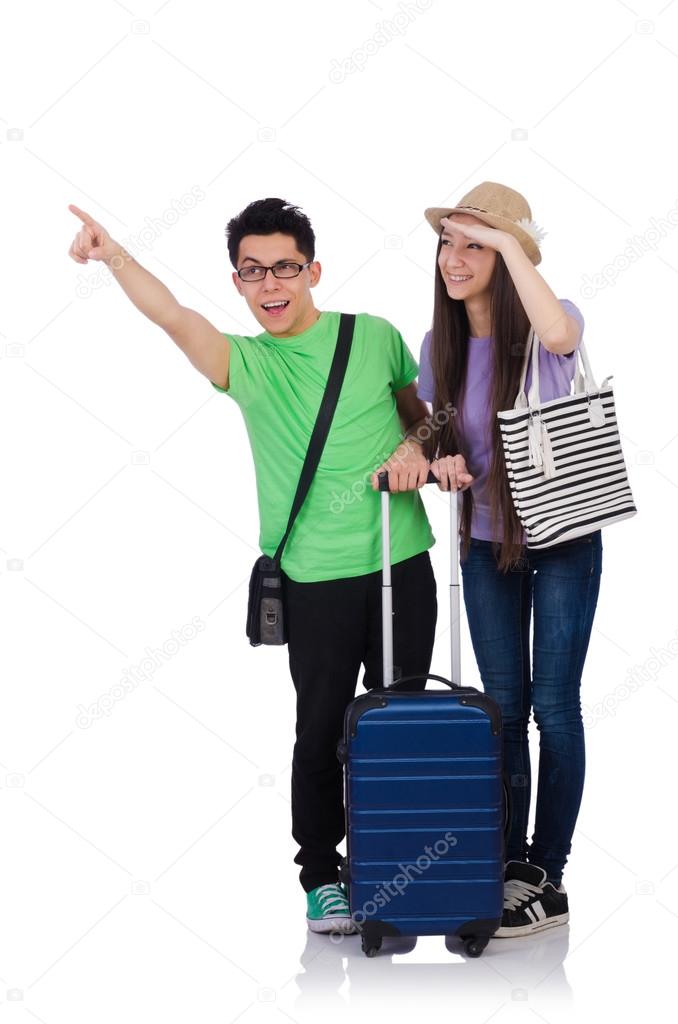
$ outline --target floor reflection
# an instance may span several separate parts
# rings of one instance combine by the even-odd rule
[[[573,1005],[572,992],[565,973],[564,963],[569,947],[569,925],[564,925],[534,936],[511,939],[492,939],[480,958],[468,958],[460,941],[454,937],[385,938],[378,956],[368,959],[362,952],[359,936],[325,936],[309,932],[300,960],[302,970],[294,977],[298,992],[294,1005],[297,1011],[356,1010],[388,995],[390,1004],[401,995],[404,999],[416,996],[418,1010],[429,1001],[437,1003],[444,998],[457,1002],[472,1001],[477,1005],[479,993],[488,1004],[498,1005],[503,1002],[548,1000],[566,1010]]]

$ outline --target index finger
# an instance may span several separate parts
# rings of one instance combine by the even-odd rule
[[[456,229],[463,234],[467,233],[466,232],[465,228],[477,226],[479,225],[468,225],[463,222],[453,220],[449,217],[443,217],[440,222],[443,227],[449,231]]]
[[[69,204],[68,208],[72,212],[82,220],[86,225],[94,227],[96,223],[92,217],[84,211],[79,208],[73,204]]]

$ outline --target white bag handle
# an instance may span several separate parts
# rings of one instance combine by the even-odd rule
[[[540,342],[533,328],[530,328],[521,374],[519,389],[514,405],[514,409],[539,407],[540,403],[539,372],[539,346]],[[582,338],[577,348],[575,377],[574,378],[574,394],[593,393],[599,391],[593,373],[586,348]],[[525,395],[525,388],[528,362],[531,357],[532,363],[532,380],[529,395]],[[580,361],[583,366],[583,375],[580,368]],[[609,377],[602,383],[605,387]]]

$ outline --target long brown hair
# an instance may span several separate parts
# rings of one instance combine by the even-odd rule
[[[490,315],[493,343],[493,367],[490,406],[492,453],[488,478],[492,528],[495,536],[499,522],[503,522],[502,542],[493,542],[493,551],[499,550],[498,568],[505,572],[522,557],[521,526],[512,503],[496,411],[512,408],[519,386],[522,363],[530,327],[530,323],[501,254],[497,252],[490,284]],[[426,444],[425,453],[429,459],[461,453],[468,463],[468,455],[459,422],[463,417],[463,398],[466,382],[470,328],[464,301],[450,298],[438,264],[441,242],[439,237],[436,258],[434,309],[430,353],[434,382],[433,422],[437,425]],[[461,522],[462,559],[468,555],[473,504],[472,487],[463,492]]]

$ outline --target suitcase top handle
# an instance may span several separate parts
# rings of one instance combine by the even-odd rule
[[[445,684],[452,689],[461,689],[463,688],[445,678],[435,674],[429,674],[425,676],[422,674],[417,675],[409,675],[399,679],[389,685],[388,690],[395,690],[402,688],[402,684],[417,679],[436,680]]]

